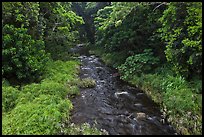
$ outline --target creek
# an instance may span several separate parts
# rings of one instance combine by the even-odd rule
[[[152,101],[144,92],[137,88],[132,86],[127,83],[123,81],[116,75],[117,71],[116,70],[105,65],[102,60],[98,57],[94,55],[90,55],[87,49],[83,45],[82,43],[71,49],[72,52],[80,54],[79,58],[81,62],[80,73],[80,78],[90,78],[95,80],[96,84],[95,88],[84,88],[80,89],[80,95],[72,100],[74,107],[71,117],[71,121],[76,124],[81,124],[85,122],[89,123],[91,125],[95,125],[99,129],[104,129],[111,135],[173,135],[177,134],[173,127],[167,123],[163,122],[164,121],[159,106]]]

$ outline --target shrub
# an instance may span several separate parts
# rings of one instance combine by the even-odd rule
[[[10,77],[15,78],[20,80],[31,81],[36,79],[43,74],[45,67],[47,60],[48,62],[48,57],[44,50],[44,42],[41,40],[36,40],[32,39],[31,35],[28,34],[28,30],[27,29],[22,27],[20,28],[16,28],[12,25],[11,25],[6,24],[3,28],[3,46],[2,44],[3,50],[2,54],[3,60],[3,64],[2,69],[3,77],[12,78]]]
[[[70,95],[79,94],[79,90],[77,87],[77,83],[73,84],[69,84],[72,83],[69,81],[74,81],[74,79],[76,79],[78,71],[78,62],[74,61],[69,61],[65,62],[61,61],[49,61],[48,65],[46,67],[46,74],[44,75],[45,79],[42,80],[41,83],[35,84],[37,83],[30,84],[25,86],[21,88],[21,92],[20,94],[17,102],[24,103],[29,102],[33,100],[37,97],[42,94],[58,96],[65,99],[66,95]]]
[[[151,49],[146,49],[145,48],[144,53],[133,55],[135,56],[131,56],[126,59],[125,63],[118,67],[119,71],[123,74],[122,77],[122,78],[127,79],[129,77],[136,75],[140,75],[142,73],[147,73],[151,71],[152,71],[153,67],[157,64],[158,64],[159,59],[156,57],[154,57]]]
[[[163,84],[163,89],[165,89],[165,94],[164,92],[163,97],[164,107],[167,109],[166,114],[169,122],[176,127],[176,129],[182,134],[186,134],[184,135],[191,134],[201,134],[202,124],[202,109],[201,100],[199,100],[200,96],[193,93],[192,88],[190,88],[185,84],[184,80],[179,78],[180,77],[173,78],[172,76],[173,81],[167,79],[169,82],[166,87]]]
[[[120,65],[125,62],[125,59],[129,56],[127,56],[125,51],[121,51],[123,52],[113,52],[105,54],[102,55],[102,59],[106,64],[115,68],[116,68]]]
[[[2,86],[10,86],[10,84],[8,80],[4,78],[2,80]]]
[[[191,82],[190,80],[191,85],[190,85],[192,88],[193,92],[198,94],[202,94],[202,78],[201,80],[197,78],[194,78]]]
[[[161,39],[165,41],[167,44],[165,52],[167,60],[172,64],[175,71],[176,72],[183,75],[185,77],[191,79],[193,75],[200,76],[201,78],[202,72],[202,18],[202,3],[198,2],[186,2],[188,3],[180,2],[171,2],[159,20],[161,22],[162,26],[162,27],[158,29],[161,34]]]

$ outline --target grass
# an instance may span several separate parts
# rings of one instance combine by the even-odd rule
[[[89,78],[85,78],[81,80],[78,84],[79,87],[82,88],[92,88],[96,86],[96,83],[94,79]]]
[[[191,85],[181,77],[168,75],[168,73],[164,74],[160,74],[156,73],[154,74],[144,74],[139,77],[135,76],[131,79],[127,79],[128,82],[140,88],[157,103],[161,105],[161,110],[168,121],[169,122],[176,128],[177,132],[178,132],[184,135],[198,135],[202,134],[202,97],[201,95],[194,92],[193,91],[193,87],[189,86]]]
[[[20,93],[20,91],[16,88],[12,87],[8,85],[6,85],[3,83],[1,84],[3,85],[2,89],[3,93],[2,91],[2,109],[3,113],[6,112],[7,112],[13,109],[16,105],[16,100],[17,100]]]
[[[58,96],[46,95],[43,94],[38,97],[36,97],[33,101],[22,104],[17,105],[13,110],[4,117],[3,118],[3,134],[15,134],[19,135],[23,134],[30,135],[34,134],[37,135],[45,135],[56,134],[58,131],[60,127],[60,123],[64,118],[64,120],[68,118],[69,114],[69,110],[73,107],[70,101],[71,100],[64,100]]]

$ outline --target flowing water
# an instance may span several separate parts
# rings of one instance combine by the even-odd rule
[[[160,111],[159,106],[152,101],[147,95],[137,88],[129,85],[118,77],[114,75],[116,72],[113,68],[107,67],[99,58],[94,55],[90,55],[87,50],[83,45],[79,45],[72,49],[72,52],[79,53],[80,55],[79,59],[80,59],[82,63],[81,67],[80,78],[93,78],[96,82],[96,86],[93,88],[86,88],[80,90],[80,95],[73,99],[74,110],[72,111],[71,121],[76,124],[80,124],[86,122],[92,125],[94,124],[99,129],[104,129],[111,135],[173,135],[177,134],[173,128],[169,125],[162,122],[162,114]]]

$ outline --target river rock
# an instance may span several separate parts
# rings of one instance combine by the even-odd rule
[[[146,114],[142,112],[138,112],[140,113],[136,113],[136,118],[138,119],[142,119],[146,118]]]

